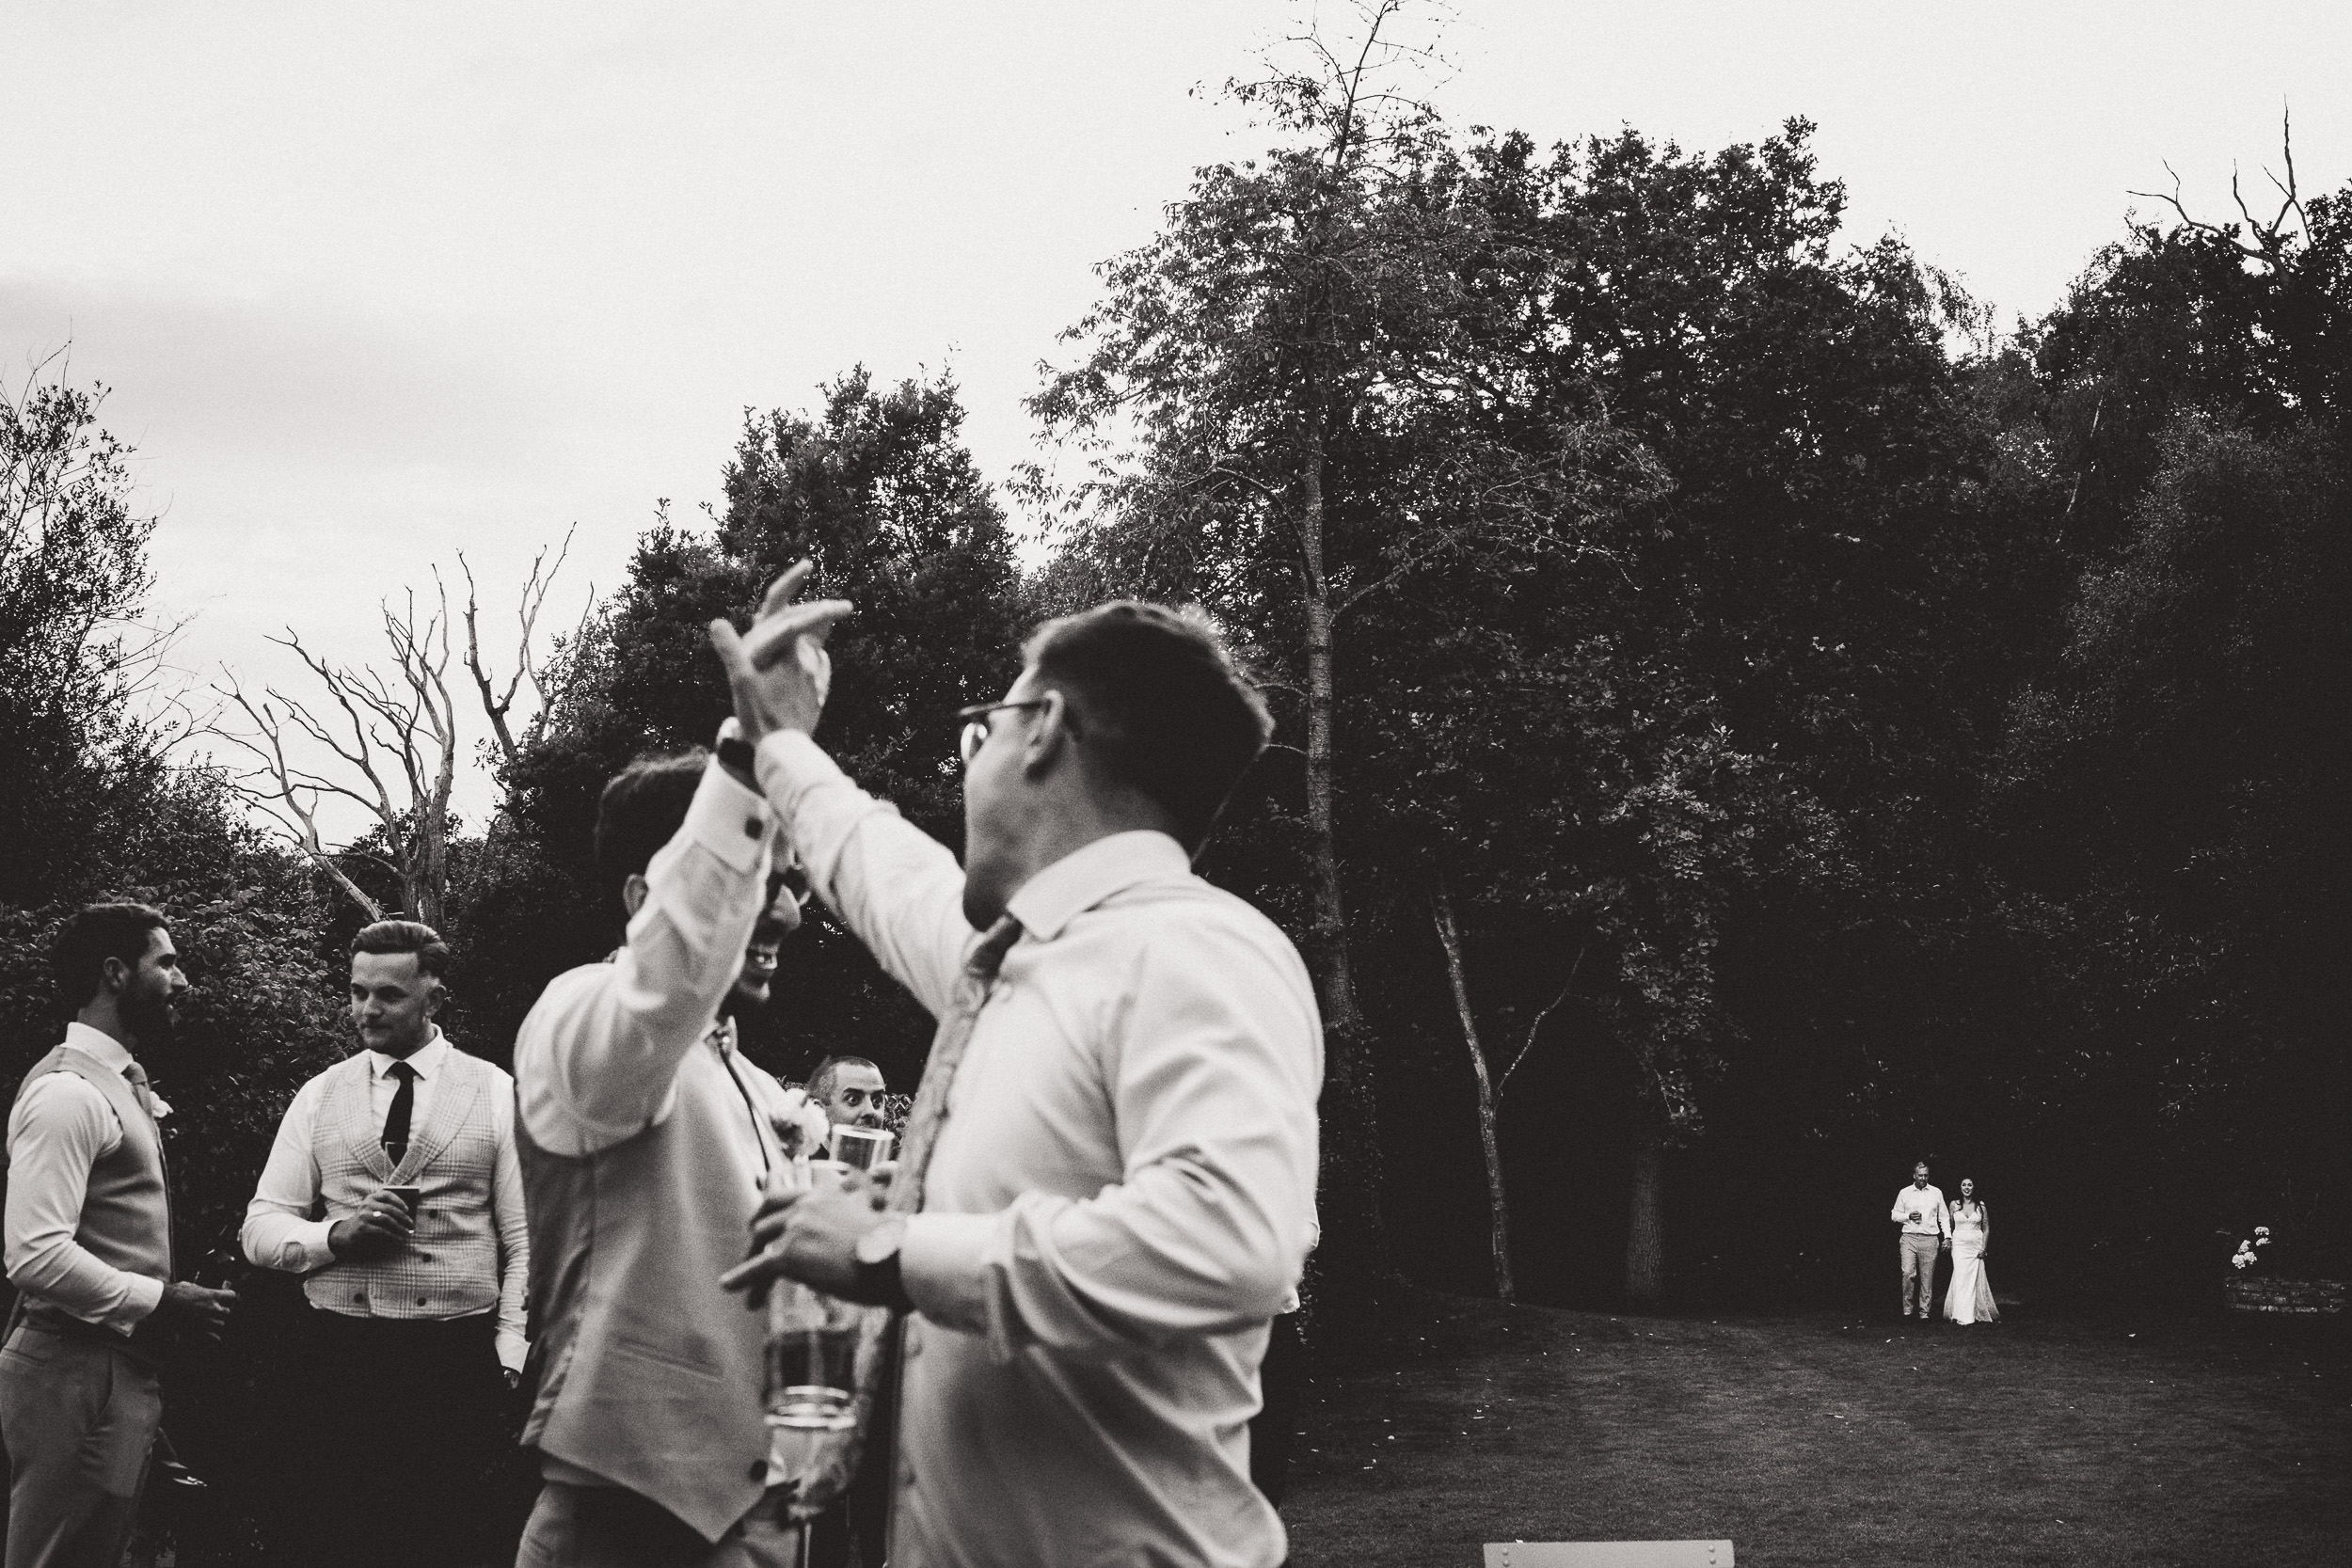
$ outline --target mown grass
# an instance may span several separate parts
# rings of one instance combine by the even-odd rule
[[[1302,1408],[1302,1437],[1285,1513],[1295,1568],[1478,1564],[1481,1542],[1730,1538],[1740,1568],[1959,1568],[1963,1565],[2352,1565],[2352,1336],[2344,1320],[2101,1316],[2041,1321],[2017,1308],[1999,1325],[1923,1328],[1849,1313],[1743,1318],[1613,1316],[1498,1305],[1420,1293],[1396,1303],[1378,1337],[1325,1355]]]

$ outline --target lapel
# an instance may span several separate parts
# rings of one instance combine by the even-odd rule
[[[321,1114],[329,1114],[348,1151],[380,1183],[390,1183],[394,1171],[381,1146],[382,1127],[373,1114],[370,1092],[373,1067],[364,1049],[328,1071],[341,1076],[331,1085]]]
[[[483,1090],[483,1079],[461,1065],[467,1060],[453,1045],[443,1053],[430,1112],[422,1127],[413,1130],[408,1148],[394,1180],[410,1180],[441,1153],[469,1117]]]

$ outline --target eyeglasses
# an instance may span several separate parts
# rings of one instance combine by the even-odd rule
[[[968,768],[989,737],[992,730],[991,715],[1002,711],[1039,708],[1048,705],[1046,698],[1031,700],[974,705],[959,710],[955,716],[961,723],[959,743],[960,760]]]

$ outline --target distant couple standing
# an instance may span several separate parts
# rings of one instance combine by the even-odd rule
[[[1941,1191],[1930,1183],[1930,1166],[1923,1161],[1915,1166],[1912,1182],[1899,1190],[1890,1217],[1900,1226],[1901,1310],[1905,1320],[1915,1316],[1924,1323],[1932,1319],[1933,1285],[1939,1250],[1949,1249],[1953,1255],[1953,1273],[1942,1314],[1959,1324],[1999,1321],[1984,1265],[1990,1234],[1989,1206],[1977,1196],[1973,1180],[1963,1179],[1958,1203],[1947,1204]]]

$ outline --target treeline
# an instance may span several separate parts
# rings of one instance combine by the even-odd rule
[[[199,987],[183,1053],[157,1074],[173,1106],[184,1246],[202,1252],[234,1224],[293,1087],[348,1046],[337,1011],[344,942],[371,909],[435,910],[459,949],[453,1037],[497,1060],[545,980],[619,940],[621,907],[588,864],[596,791],[634,755],[707,741],[727,706],[702,628],[805,554],[821,593],[853,598],[823,738],[853,773],[952,845],[961,828],[951,713],[1003,690],[1034,620],[1116,593],[1198,603],[1237,641],[1273,701],[1281,729],[1201,867],[1279,919],[1314,966],[1329,1030],[1321,1299],[1343,1303],[1388,1273],[1549,1300],[1851,1296],[1886,1282],[1885,1199],[1918,1155],[1980,1182],[2004,1212],[2005,1287],[2213,1285],[2239,1231],[2266,1223],[2313,1268],[2344,1267],[2351,1097],[2344,1062],[2346,588],[2352,588],[2352,192],[2289,199],[2275,219],[2135,221],[2049,313],[2000,332],[1957,284],[1890,238],[1854,246],[1802,119],[1758,144],[1697,154],[1630,132],[1556,146],[1365,106],[1344,75],[1252,87],[1275,133],[1258,159],[1202,169],[1148,245],[1117,260],[1032,403],[1049,452],[1012,497],[1047,526],[1043,563],[1025,573],[1004,506],[964,451],[953,383],[842,377],[813,409],[748,420],[707,530],[657,520],[614,591],[575,627],[523,632],[535,709],[491,665],[473,603],[396,609],[385,674],[352,734],[386,740],[380,797],[327,752],[317,780],[195,753],[135,715],[146,536],[91,393],[52,377],[5,407],[0,528],[0,1010],[9,1081],[56,1036],[39,958],[47,930],[82,899],[128,893],[165,904]],[[802,935],[753,1049],[788,1077],[832,1051],[868,1054],[910,1087],[929,1029],[846,936],[821,919]],[[282,700],[241,691],[218,722],[248,743],[317,748]],[[366,839],[332,846],[296,811],[334,779],[375,800]],[[486,822],[451,815],[446,768],[485,740],[499,792]]]

